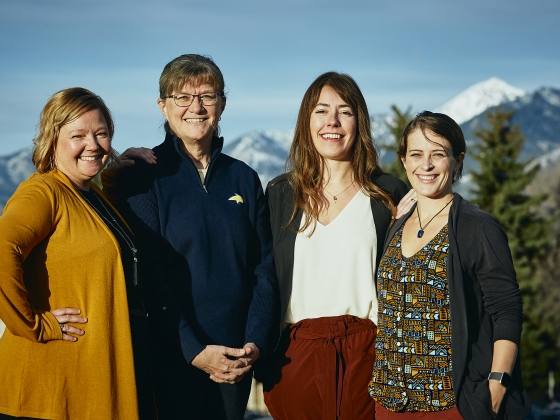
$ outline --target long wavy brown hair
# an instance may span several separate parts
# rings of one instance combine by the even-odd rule
[[[286,164],[286,170],[289,182],[294,191],[294,208],[288,225],[292,224],[299,208],[307,215],[304,222],[296,232],[303,232],[313,223],[312,235],[315,229],[319,216],[328,204],[323,192],[323,186],[327,168],[325,159],[320,155],[314,146],[310,126],[310,120],[312,113],[318,102],[323,87],[328,86],[335,90],[338,94],[352,109],[357,117],[356,137],[352,150],[351,164],[353,172],[353,179],[369,196],[382,202],[394,213],[394,206],[389,195],[382,190],[371,181],[372,174],[378,167],[378,155],[372,139],[370,119],[365,100],[356,82],[348,75],[335,72],[328,72],[319,76],[310,86],[303,97],[298,116],[293,140]]]

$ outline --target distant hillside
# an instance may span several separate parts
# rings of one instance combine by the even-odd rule
[[[476,115],[461,123],[469,149],[478,141],[474,135],[476,130],[486,125],[485,114],[497,106],[517,111],[512,123],[519,125],[526,139],[524,154],[532,157],[543,166],[560,164],[560,89],[544,87],[528,94],[496,78],[493,78],[472,86],[438,109],[447,112],[459,121],[467,116]],[[284,172],[286,158],[292,141],[293,131],[267,130],[269,131],[252,131],[234,140],[224,147],[224,152],[245,162],[257,171],[264,186],[274,177]],[[31,149],[25,149],[16,153],[0,158],[0,209],[14,192],[18,184],[35,171],[31,161]],[[391,118],[390,114],[378,114],[371,117],[373,134],[378,146],[393,141],[386,124]],[[382,161],[386,164],[395,157],[384,155],[383,149],[379,147]],[[472,168],[475,163],[473,159],[466,159],[466,169]],[[467,173],[462,184],[468,184],[469,178]],[[483,111],[479,112],[482,105]]]
[[[31,161],[31,148],[27,148],[17,152],[6,156],[0,157],[0,209],[2,208],[21,182],[28,178],[35,170],[35,168]]]
[[[519,125],[521,131],[525,138],[524,153],[528,156],[543,158],[547,161],[546,157],[551,154],[555,155],[559,152],[553,153],[556,149],[560,148],[560,89],[549,87],[543,87],[533,92],[507,103],[500,105],[503,109],[516,111],[511,123]],[[476,141],[475,134],[476,130],[486,125],[486,114],[497,107],[492,107],[461,125],[466,139]]]
[[[286,159],[293,137],[293,131],[268,130],[263,132],[259,131],[252,131],[236,139],[224,147],[223,152],[246,163],[258,173],[264,188],[273,177],[282,174],[285,170],[285,165]]]

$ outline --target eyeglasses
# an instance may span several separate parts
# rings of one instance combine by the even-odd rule
[[[219,93],[213,92],[215,93],[205,93],[196,95],[194,94],[181,94],[166,96],[161,99],[173,98],[176,105],[180,107],[189,107],[197,96],[202,104],[203,105],[208,106],[215,105],[217,102],[219,97],[224,97]]]

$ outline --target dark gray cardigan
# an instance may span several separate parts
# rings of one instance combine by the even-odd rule
[[[499,224],[487,213],[455,194],[448,221],[449,237],[449,248],[447,262],[447,276],[449,288],[452,329],[452,367],[453,387],[459,411],[463,418],[469,420],[492,419],[489,409],[490,403],[487,378],[491,368],[494,341],[503,339],[511,341],[519,345],[523,320],[521,295],[518,285],[506,234]],[[530,402],[523,386],[518,358],[513,371],[513,383],[506,395],[502,408],[506,419],[525,419],[530,412]],[[384,253],[395,234],[415,210],[415,205],[408,214],[395,222],[387,234]]]
[[[303,211],[298,210],[294,219],[290,225],[286,227],[292,214],[294,201],[294,193],[287,179],[287,175],[283,174],[269,182],[266,192],[270,211],[270,217],[273,236],[273,244],[276,273],[280,290],[281,306],[281,327],[284,320],[292,289],[293,268],[294,260],[294,250],[296,238],[296,232],[300,227]],[[379,200],[371,199],[372,216],[375,222],[377,238],[377,264],[382,254],[384,239],[392,219],[391,211]],[[378,170],[373,173],[371,181],[390,195],[396,205],[408,191],[406,185],[396,177]]]

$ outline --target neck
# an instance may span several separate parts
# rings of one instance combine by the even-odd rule
[[[203,139],[199,141],[187,140],[180,139],[182,148],[187,154],[191,159],[197,168],[198,169],[203,169],[207,168],[210,162],[211,154],[211,148],[212,136],[208,139]]]
[[[449,193],[437,198],[430,198],[419,195],[417,197],[417,205],[420,212],[423,218],[434,214],[441,210],[447,203],[453,199],[453,192]],[[446,213],[445,209],[443,213]]]
[[[327,159],[326,163],[325,172],[323,176],[324,177],[323,181],[325,186],[332,184],[346,184],[353,180],[353,169],[350,161],[328,161]]]

